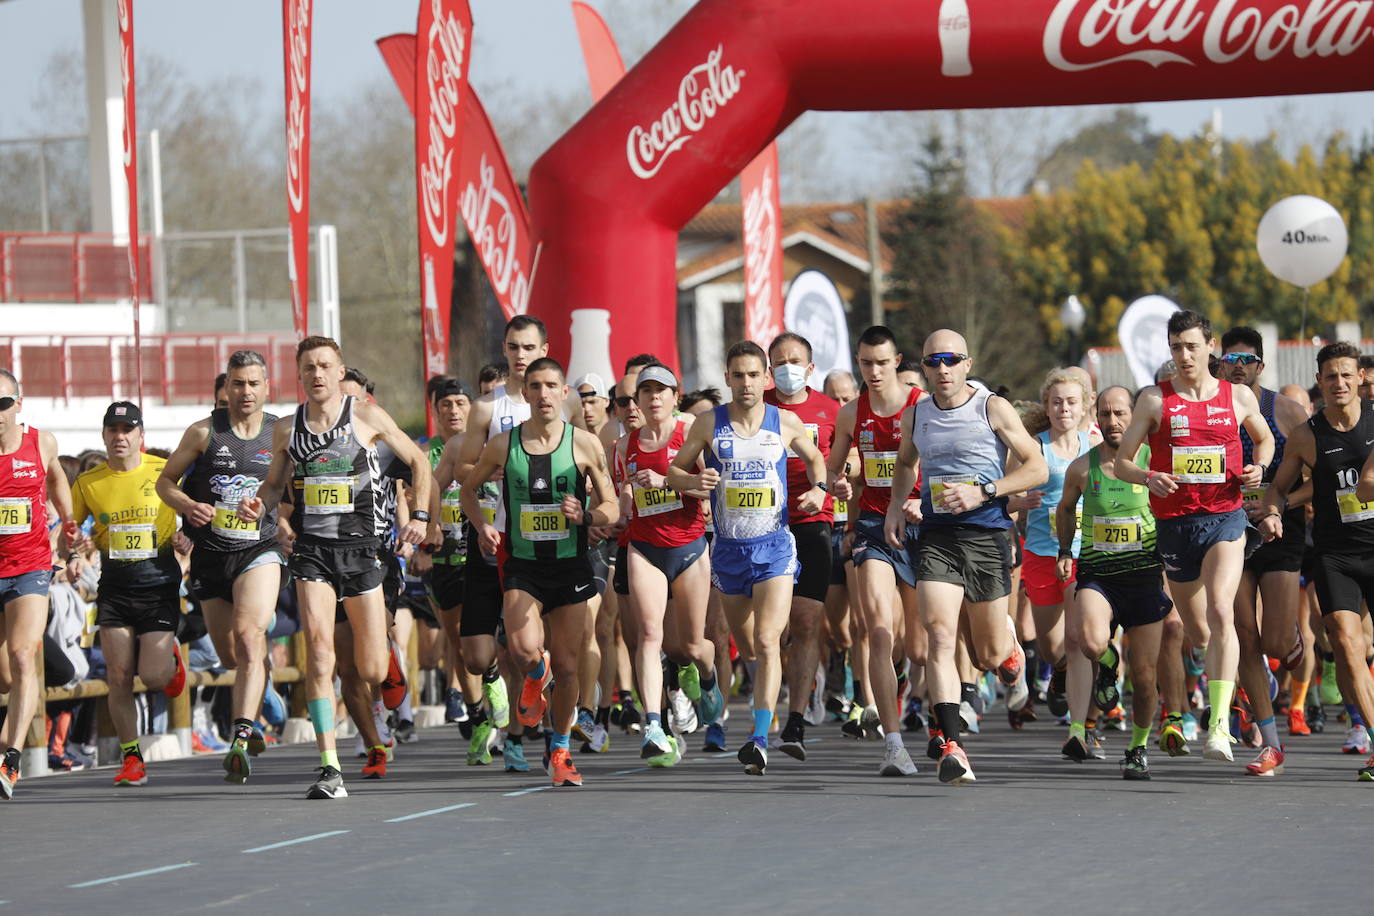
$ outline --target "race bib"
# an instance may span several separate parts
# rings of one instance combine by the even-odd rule
[[[152,524],[111,524],[108,529],[109,539],[109,558],[116,560],[139,560],[152,559],[157,556],[156,533],[156,526]]]
[[[500,497],[496,495],[479,497],[479,504],[486,522],[494,525],[500,501]]]
[[[522,538],[531,542],[546,541],[557,541],[567,539],[570,534],[568,522],[559,505],[553,504],[523,504],[520,508],[520,533]]]
[[[353,497],[354,477],[333,477],[309,476],[304,479],[304,503],[306,515],[348,514],[354,512]]]
[[[30,499],[26,497],[0,497],[0,535],[12,535],[28,533],[32,527],[32,504]]]
[[[1267,490],[1261,487],[1260,489],[1246,489],[1242,490],[1242,497],[1245,508],[1251,509],[1257,506]]]
[[[211,522],[211,527],[221,536],[232,539],[246,541],[257,541],[260,536],[260,520],[244,521],[238,515],[235,507],[222,502],[217,502],[214,507],[214,516]]]
[[[1223,446],[1175,446],[1172,450],[1172,473],[1179,483],[1192,484],[1219,484],[1225,482],[1225,450]]]
[[[846,523],[849,517],[848,508],[848,501],[834,499],[832,503],[833,511],[833,519],[835,523]]]
[[[642,518],[670,512],[684,507],[681,496],[678,492],[667,487],[657,488],[642,488],[634,485],[633,490],[637,516]]]
[[[1374,519],[1374,503],[1361,502],[1356,495],[1355,488],[1351,487],[1337,490],[1337,502],[1341,521],[1346,524]]]
[[[819,446],[819,430],[820,428],[818,424],[808,423],[804,425],[813,445]],[[795,458],[799,457],[795,451],[789,446],[786,450],[787,457],[791,458]]]
[[[864,453],[863,462],[864,478],[866,486],[891,489],[897,454],[897,451],[876,451]]]
[[[942,502],[942,497],[945,491],[951,486],[957,484],[977,486],[979,482],[976,478],[962,475],[943,475],[930,477],[930,487],[932,507],[934,512],[938,514],[951,514],[950,510],[945,507]]]
[[[777,489],[771,486],[743,485],[729,484],[726,488],[726,508],[733,512],[745,515],[772,515],[777,507]]]
[[[464,518],[461,507],[458,491],[454,489],[447,492],[440,502],[440,526],[444,533],[451,538],[457,538],[460,534]]]
[[[1121,516],[1111,517],[1093,516],[1093,548],[1099,552],[1114,553],[1137,552],[1144,549],[1141,538],[1142,520],[1140,516]]]

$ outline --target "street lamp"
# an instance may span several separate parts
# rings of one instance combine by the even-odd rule
[[[1070,295],[1061,306],[1060,313],[1061,322],[1069,335],[1068,358],[1068,365],[1076,365],[1079,360],[1079,337],[1086,323],[1087,314],[1086,309],[1076,295]]]

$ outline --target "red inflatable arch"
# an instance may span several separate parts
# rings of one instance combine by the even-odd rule
[[[535,241],[543,246],[530,311],[548,322],[556,355],[566,358],[574,311],[601,308],[610,312],[610,353],[596,339],[594,320],[575,348],[574,363],[620,365],[628,355],[647,350],[676,363],[676,248],[678,231],[774,137],[805,110],[917,110],[1148,101],[1348,91],[1374,88],[1374,19],[1367,0],[781,0],[701,0],[648,55],[534,164],[529,187]]]

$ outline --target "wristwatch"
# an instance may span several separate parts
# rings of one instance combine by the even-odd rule
[[[829,492],[829,488],[826,481],[822,480],[814,484],[815,487],[820,488],[824,492]]]
[[[997,486],[995,482],[986,482],[981,485],[981,491],[986,499],[990,502],[998,497]]]
[[[411,519],[427,523],[430,521],[430,514],[425,510],[417,510],[411,513]]]

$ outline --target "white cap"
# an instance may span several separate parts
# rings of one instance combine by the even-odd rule
[[[600,375],[593,372],[588,372],[579,377],[574,383],[572,387],[576,390],[585,385],[591,387],[596,395],[602,397],[608,397],[609,389]]]

